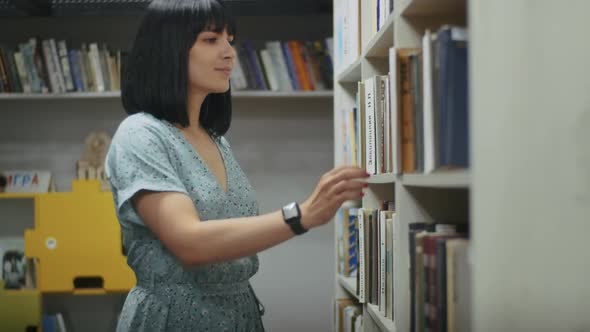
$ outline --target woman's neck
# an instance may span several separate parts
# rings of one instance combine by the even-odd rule
[[[189,122],[189,126],[182,129],[196,135],[200,135],[207,132],[201,125],[200,122],[200,114],[201,108],[206,97],[207,93],[193,90],[189,93],[187,104],[187,110]]]

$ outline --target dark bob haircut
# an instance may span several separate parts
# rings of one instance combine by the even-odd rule
[[[140,25],[123,73],[122,94],[122,102],[127,114],[146,112],[158,118],[187,127],[189,123],[187,104],[189,87],[188,60],[189,52],[201,31],[210,31],[221,32],[226,29],[228,34],[235,35],[236,31],[235,21],[223,4],[217,0],[154,0],[148,7]],[[225,134],[230,127],[232,111],[231,102],[231,89],[224,93],[211,93],[205,99],[201,108],[199,121],[201,125],[210,135],[217,137]]]

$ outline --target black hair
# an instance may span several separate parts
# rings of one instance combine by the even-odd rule
[[[123,70],[122,95],[122,102],[127,114],[146,112],[158,118],[187,127],[189,123],[187,107],[189,78],[188,67],[189,51],[202,31],[226,32],[231,35],[236,35],[236,27],[234,19],[220,0],[154,0],[148,7],[140,25],[133,46]],[[225,134],[230,127],[232,111],[231,89],[224,93],[210,93],[205,99],[201,107],[199,122],[210,135],[217,137]]]

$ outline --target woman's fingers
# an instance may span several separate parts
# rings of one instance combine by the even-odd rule
[[[351,190],[354,191],[360,191],[364,188],[368,186],[365,182],[358,181],[354,180],[343,180],[338,183],[331,188],[328,193],[329,196],[337,195],[345,191]]]

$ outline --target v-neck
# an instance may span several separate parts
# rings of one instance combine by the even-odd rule
[[[178,135],[181,140],[188,145],[192,152],[200,161],[203,165],[206,171],[214,180],[219,191],[226,195],[230,192],[230,182],[227,164],[226,163],[226,157],[224,153],[222,148],[219,143],[219,138],[212,138],[212,140],[215,144],[221,158],[225,175],[225,190],[223,187],[219,179],[212,170],[205,160],[199,153],[195,148],[191,142],[187,139],[182,131],[178,128],[172,124],[169,124]]]

